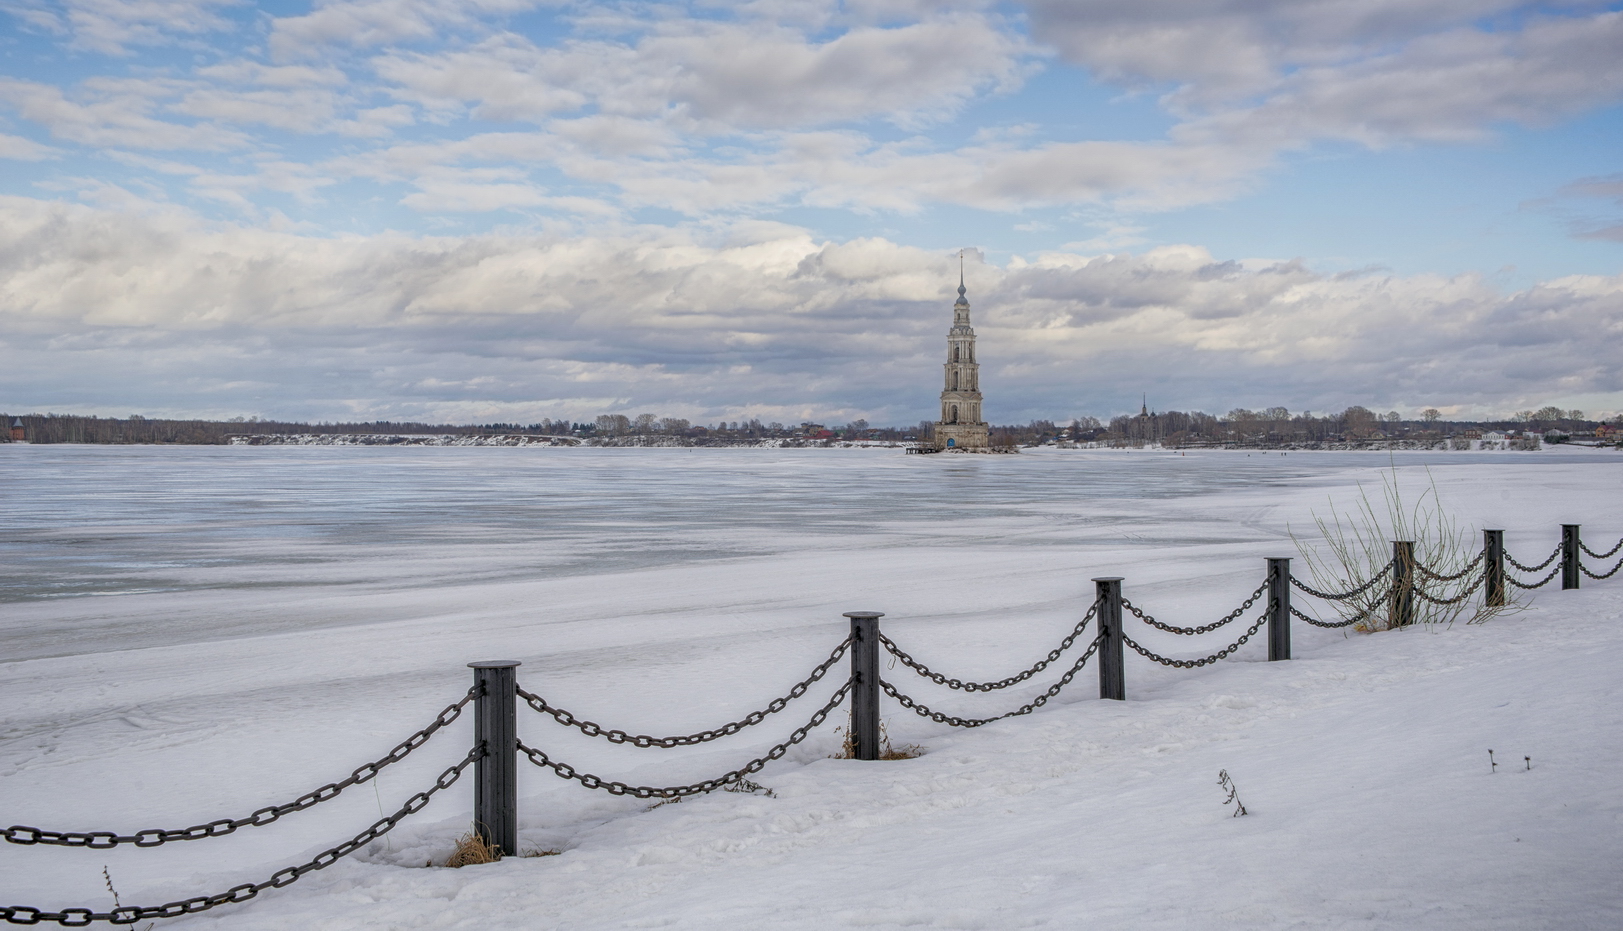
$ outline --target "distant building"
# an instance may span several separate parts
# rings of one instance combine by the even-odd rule
[[[944,449],[985,450],[990,446],[988,424],[982,420],[982,397],[978,383],[978,364],[975,353],[976,337],[970,323],[970,307],[961,269],[959,296],[954,306],[954,322],[949,332],[944,389],[941,394],[941,419],[934,426],[936,447]]]
[[[25,429],[22,421],[15,417],[10,429],[10,440],[13,442],[25,442]]]

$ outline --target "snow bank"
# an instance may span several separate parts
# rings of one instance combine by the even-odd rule
[[[1264,557],[1291,551],[1284,529],[1375,478],[1371,457],[1066,453],[948,459],[865,452],[747,451],[563,451],[548,460],[444,461],[445,451],[271,450],[60,452],[8,461],[7,489],[34,503],[0,530],[50,578],[48,554],[78,548],[120,555],[124,584],[169,592],[50,598],[11,576],[0,678],[0,774],[9,824],[127,830],[233,816],[306,790],[380,754],[467,686],[467,659],[515,657],[525,686],[603,724],[673,734],[733,719],[780,693],[842,636],[841,610],[886,609],[885,630],[921,660],[957,676],[996,679],[1032,661],[1068,629],[1091,594],[1090,575],[1126,575],[1129,598],[1174,624],[1202,623],[1227,611],[1257,584]],[[774,796],[721,793],[662,807],[605,796],[528,767],[520,782],[523,844],[562,853],[455,870],[422,868],[466,828],[470,788],[461,783],[372,850],[252,901],[172,923],[193,928],[889,928],[1160,927],[1616,928],[1623,720],[1615,663],[1623,645],[1623,585],[1598,584],[1577,592],[1540,591],[1526,610],[1483,626],[1346,636],[1297,627],[1293,662],[1266,664],[1260,642],[1205,670],[1171,671],[1128,656],[1128,702],[1099,702],[1091,669],[1043,711],[973,731],[950,731],[885,703],[890,737],[928,750],[915,761],[868,763],[828,759],[839,739],[828,727],[757,778]],[[356,832],[422,786],[468,745],[465,720],[379,780],[271,827],[153,851],[0,848],[9,904],[108,906],[99,869],[108,864],[125,902],[161,902],[260,878]],[[1583,521],[1595,542],[1623,527],[1610,458],[1454,454],[1395,460],[1408,473],[1427,463],[1466,523],[1505,527],[1512,552],[1543,555],[1561,521]],[[634,750],[588,741],[521,709],[522,738],[590,771],[646,783],[684,782],[730,768],[784,736],[825,690],[733,740],[678,751]],[[1052,679],[991,696],[944,693],[896,670],[884,674],[944,711],[984,714],[1028,699]],[[1226,768],[1252,815],[1231,819],[1215,779]],[[143,502],[127,512],[105,494],[104,473]],[[1195,655],[1198,645],[1144,631],[1148,646]],[[451,490],[471,485],[504,508],[483,510]],[[599,567],[570,562],[592,540],[606,549]],[[616,562],[606,550],[665,553]],[[325,513],[361,495],[366,508]]]

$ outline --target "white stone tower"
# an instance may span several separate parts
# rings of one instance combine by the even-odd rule
[[[941,395],[941,419],[935,425],[934,446],[943,449],[985,450],[989,448],[989,428],[982,418],[982,395],[979,389],[975,334],[970,324],[970,306],[967,300],[960,253],[961,269],[959,296],[954,307],[954,321],[949,333],[944,389]]]

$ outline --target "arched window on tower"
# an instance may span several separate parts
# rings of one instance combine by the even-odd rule
[[[955,363],[960,361],[960,350],[958,346],[954,346],[952,349],[952,357],[951,361]]]
[[[952,390],[959,390],[960,384],[959,373],[955,370],[952,376]]]
[[[950,409],[950,423],[958,423],[958,405],[952,405]]]

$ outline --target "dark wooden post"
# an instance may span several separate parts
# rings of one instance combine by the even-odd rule
[[[1580,585],[1579,561],[1580,557],[1580,524],[1562,524],[1562,590],[1578,589]]]
[[[1389,599],[1390,624],[1394,627],[1410,626],[1414,619],[1414,597],[1413,590],[1414,562],[1412,541],[1392,541],[1393,552],[1392,587]]]
[[[1095,577],[1098,604],[1097,619],[1101,643],[1098,651],[1100,691],[1100,699],[1125,700],[1124,653],[1121,595],[1121,577]]]
[[[1270,605],[1272,605],[1268,617],[1268,633],[1269,661],[1291,660],[1290,619],[1290,558],[1267,558]]]
[[[1504,559],[1503,530],[1484,530],[1484,574],[1485,604],[1491,607],[1506,605],[1506,591]]]
[[[475,745],[483,748],[483,755],[475,762],[474,785],[474,829],[485,842],[507,856],[516,856],[518,852],[517,817],[516,669],[521,662],[504,660],[469,663],[475,674],[475,683],[479,690],[475,705]]]
[[[878,760],[880,751],[879,686],[879,619],[885,615],[880,612],[860,611],[843,614],[851,620],[851,664],[852,698],[850,731],[854,758],[860,760]]]

